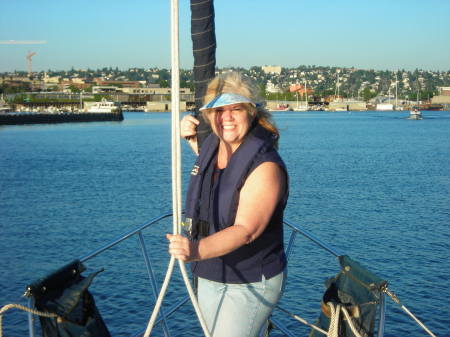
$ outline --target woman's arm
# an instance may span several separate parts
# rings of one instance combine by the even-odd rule
[[[188,142],[192,149],[194,153],[198,155],[199,153],[198,149],[197,134],[197,127],[200,123],[200,121],[193,116],[189,114],[189,115],[184,116],[180,123],[180,136],[188,141]]]
[[[286,188],[286,178],[283,170],[276,163],[270,162],[265,162],[259,166],[250,174],[241,190],[240,195],[238,208],[234,225],[202,239],[198,242],[192,242],[180,235],[175,235],[167,234],[167,237],[170,242],[169,247],[169,253],[179,259],[187,262],[208,259],[224,255],[233,251],[240,247],[253,241],[265,230],[274,211]]]

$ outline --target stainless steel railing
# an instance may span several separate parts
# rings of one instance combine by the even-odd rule
[[[150,258],[147,249],[142,232],[162,220],[172,216],[172,213],[165,213],[145,223],[140,225],[100,248],[86,255],[79,258],[80,262],[85,262],[108,250],[122,242],[136,235],[138,240],[146,267],[150,284],[155,300],[158,296],[158,289]],[[329,253],[337,257],[341,256],[342,254],[320,239],[300,226],[294,224],[289,221],[283,221],[291,230],[291,232],[286,250],[286,254],[289,262],[289,258],[291,254],[298,234],[302,235]],[[167,319],[189,300],[189,295],[182,299],[173,305],[166,311],[161,309],[159,318],[155,324],[162,323],[165,337],[170,337],[170,333],[167,324]],[[381,310],[380,308],[378,327],[378,337],[383,337],[384,331],[386,304],[385,306],[384,292],[380,301]],[[279,321],[274,319],[273,322],[275,326],[287,336],[295,336],[292,332]],[[29,328],[29,333],[30,337],[35,337],[34,320],[34,314],[28,314]],[[145,328],[133,334],[132,337],[144,336]],[[32,299],[29,300],[29,307],[34,307]],[[284,308],[278,307],[282,311],[287,312]]]

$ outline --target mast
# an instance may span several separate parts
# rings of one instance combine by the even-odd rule
[[[338,69],[336,70],[337,74],[337,78],[335,94],[335,101],[338,101],[340,87],[339,78],[340,69]]]
[[[395,104],[395,108],[397,111],[398,103],[398,79],[397,75],[398,75],[396,71],[395,83],[396,85],[396,89],[395,93],[396,97]]]
[[[305,78],[305,83],[304,87],[305,91],[305,96],[306,110],[308,107],[308,101],[307,86],[307,82]]]
[[[214,7],[213,0],[190,0],[191,16],[191,37],[193,44],[194,68],[193,66],[195,97],[195,116],[200,120],[200,124],[197,129],[197,138],[199,150],[203,141],[211,132],[211,128],[203,119],[198,109],[203,105],[203,98],[206,91],[207,85],[215,76],[216,54],[215,19],[214,18]]]

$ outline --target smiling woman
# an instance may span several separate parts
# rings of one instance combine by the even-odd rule
[[[212,80],[206,91],[205,104],[201,109],[205,120],[211,124],[213,132],[204,142],[198,152],[196,129],[200,122],[192,116],[186,116],[181,123],[181,136],[187,138],[194,151],[199,154],[191,176],[186,201],[186,217],[191,225],[189,238],[178,235],[168,235],[170,254],[179,259],[191,263],[192,274],[198,278],[198,300],[211,336],[258,336],[265,327],[267,319],[280,299],[285,278],[286,259],[283,243],[283,215],[288,195],[287,170],[276,149],[279,134],[263,104],[257,97],[255,87],[238,73],[228,73]],[[233,322],[232,328],[228,322]]]
[[[239,146],[242,142],[244,137],[249,129],[252,122],[253,118],[248,112],[247,108],[242,103],[238,103],[215,108],[208,116],[213,131],[221,140],[220,145],[225,147],[222,149],[228,153],[233,153]],[[223,162],[223,167],[219,164],[219,168],[224,168],[227,164]],[[228,94],[224,94],[220,96],[227,95]]]

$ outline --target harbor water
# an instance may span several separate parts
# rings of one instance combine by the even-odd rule
[[[281,132],[280,151],[290,172],[290,197],[285,219],[302,226],[339,251],[345,253],[388,281],[390,290],[438,336],[450,336],[450,111],[425,111],[423,120],[408,120],[408,112],[370,112],[275,112],[274,118]],[[27,302],[22,296],[26,285],[74,259],[85,255],[129,230],[171,209],[170,115],[166,113],[125,113],[123,122],[105,122],[4,126],[0,129],[0,305]],[[90,288],[112,336],[128,336],[146,325],[155,301],[136,237],[87,262],[88,272],[104,268]],[[286,288],[281,306],[311,322],[318,318],[325,280],[339,272],[338,260],[298,235],[291,258]],[[161,285],[169,259],[164,234],[172,229],[171,218],[144,232],[157,281]],[[427,336],[423,330],[387,298],[386,336]],[[187,303],[169,321],[171,336],[202,336],[191,305]],[[27,314],[13,309],[3,315],[4,336],[27,336]],[[165,310],[186,294],[177,267],[163,306]],[[307,336],[310,329],[276,311],[274,315],[299,336]],[[185,188],[194,157],[183,142],[183,179]],[[152,336],[163,336],[162,328],[157,325]],[[271,336],[282,336],[275,331]]]

